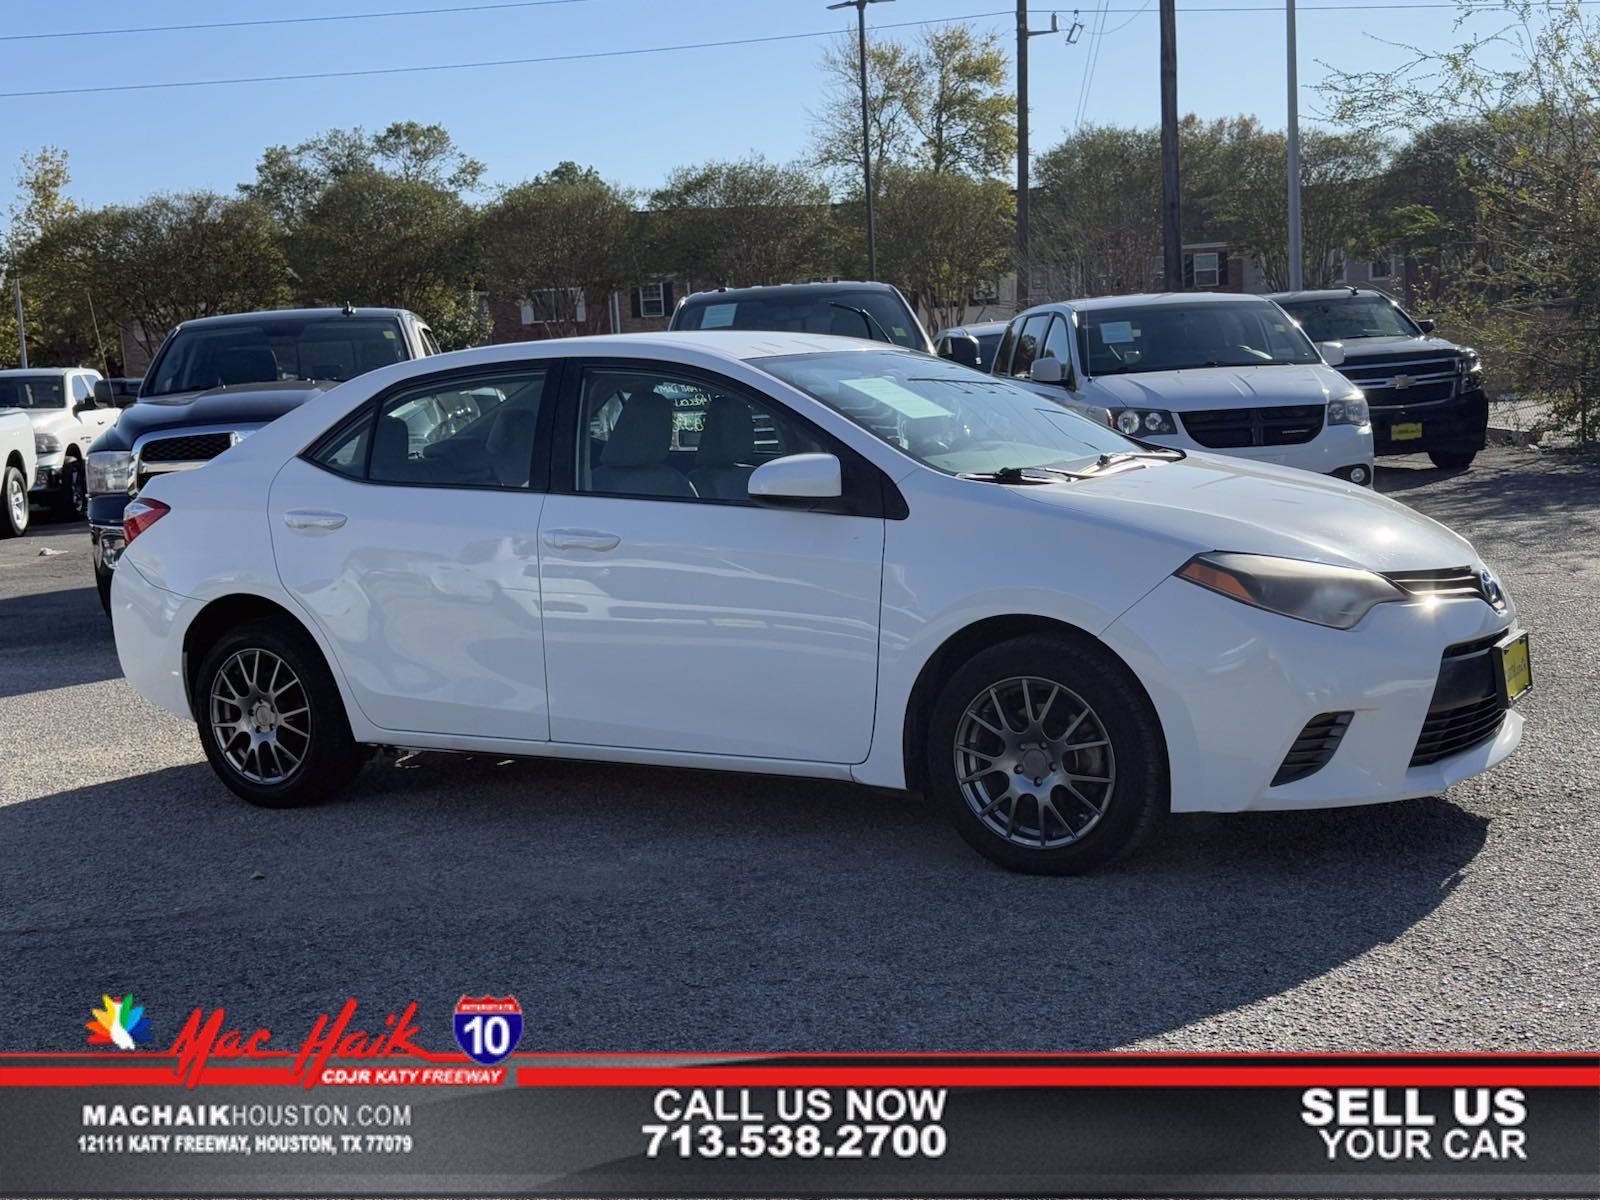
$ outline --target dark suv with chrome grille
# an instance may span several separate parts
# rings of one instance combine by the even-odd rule
[[[1481,361],[1476,351],[1433,336],[1433,322],[1413,320],[1391,296],[1372,288],[1348,287],[1336,289],[1282,293],[1270,297],[1291,315],[1315,343],[1339,343],[1343,349],[1342,373],[1364,391],[1370,412],[1377,455],[1426,453],[1438,468],[1465,469],[1485,445],[1488,411]]]
[[[143,380],[136,403],[125,409],[116,424],[92,444],[88,457],[89,517],[97,586],[108,612],[112,573],[123,548],[123,509],[153,475],[200,467],[258,429],[339,382],[384,366],[437,353],[439,348],[426,323],[406,309],[346,308],[279,310],[203,318],[181,323],[167,336]]]

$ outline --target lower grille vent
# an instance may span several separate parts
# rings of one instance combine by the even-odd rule
[[[1353,713],[1345,711],[1319,714],[1309,721],[1294,742],[1271,782],[1272,787],[1305,779],[1324,767],[1336,751],[1352,719]]]

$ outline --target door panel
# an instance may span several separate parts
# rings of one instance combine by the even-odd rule
[[[551,495],[541,521],[540,563],[553,740],[586,744],[842,763],[862,761],[870,745],[874,717],[879,610],[884,531],[882,519],[719,504],[582,495]]]

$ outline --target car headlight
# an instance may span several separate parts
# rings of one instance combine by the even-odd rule
[[[1338,629],[1352,629],[1376,604],[1407,599],[1407,592],[1377,574],[1368,571],[1284,557],[1220,551],[1197,555],[1176,572],[1177,576],[1248,605],[1304,621]]]
[[[1359,426],[1368,424],[1370,419],[1368,404],[1364,396],[1358,393],[1349,397],[1330,401],[1327,408],[1327,422],[1328,426],[1339,425]]]
[[[35,432],[35,445],[37,454],[52,454],[60,451],[62,447],[61,438],[47,432]]]
[[[134,455],[127,451],[101,451],[88,454],[86,475],[88,489],[91,494],[127,494],[133,490],[135,475]]]
[[[1163,410],[1139,409],[1124,409],[1115,413],[1114,426],[1119,432],[1131,437],[1145,436],[1151,434],[1176,432],[1176,426],[1170,413]]]
[[[1480,377],[1483,372],[1483,366],[1479,354],[1471,348],[1463,348],[1458,363],[1458,371],[1462,376],[1471,377]]]

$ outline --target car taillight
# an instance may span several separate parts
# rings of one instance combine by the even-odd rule
[[[126,506],[123,515],[123,528],[125,545],[130,545],[143,532],[147,530],[162,517],[171,511],[170,506],[158,500],[135,499]]]

